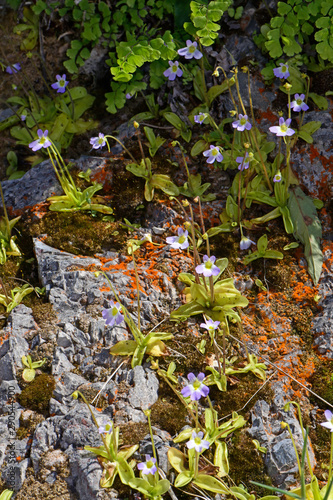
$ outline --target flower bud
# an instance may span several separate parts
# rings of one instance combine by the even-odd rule
[[[202,237],[204,241],[208,240],[208,234],[206,233],[205,232],[202,236]]]
[[[183,200],[182,203],[184,207],[188,207],[189,205],[189,204],[188,200]]]
[[[286,422],[282,421],[281,420],[281,424],[280,424],[282,429],[285,429],[288,425]]]
[[[212,76],[218,77],[219,76],[219,72],[217,67],[212,74]]]
[[[284,86],[288,92],[292,87],[292,85],[290,83],[286,82],[284,85]]]
[[[133,125],[137,130],[139,128],[140,124],[136,121],[135,122],[134,120]]]

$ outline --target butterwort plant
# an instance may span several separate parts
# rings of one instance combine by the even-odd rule
[[[119,427],[116,427],[111,420],[105,420],[102,424],[98,422],[91,407],[84,396],[80,391],[75,391],[71,396],[75,399],[82,398],[89,410],[93,421],[97,429],[103,444],[97,447],[85,446],[85,450],[89,451],[99,457],[99,461],[103,467],[103,473],[100,482],[100,486],[104,488],[111,488],[116,477],[118,474],[123,484],[128,484],[130,480],[135,477],[133,469],[135,465],[135,460],[128,461],[133,454],[139,447],[139,445],[126,446],[122,447],[119,446]]]
[[[63,195],[50,197],[47,201],[50,201],[50,210],[55,211],[64,211],[93,210],[97,212],[101,212],[107,214],[113,213],[112,208],[95,202],[94,194],[103,188],[102,184],[95,183],[87,188],[82,192],[79,188],[77,188],[68,168],[56,146],[49,136],[47,130],[38,129],[37,133],[38,138],[30,143],[29,146],[34,152],[44,148],[47,150],[50,159],[58,180],[65,194]]]
[[[162,500],[162,496],[170,489],[170,482],[166,479],[160,479],[155,446],[150,416],[151,412],[149,409],[144,411],[144,413],[147,417],[153,452],[153,456],[146,454],[145,457],[145,461],[137,464],[137,467],[140,472],[140,478],[134,478],[129,482],[129,486],[139,491],[144,494],[145,498],[149,498],[151,500]]]
[[[126,307],[121,303],[118,295],[106,273],[102,272],[95,272],[97,278],[101,273],[108,283],[113,294],[117,302],[111,301],[111,308],[103,310],[102,315],[107,324],[112,327],[119,324],[124,320],[133,336],[133,340],[126,340],[117,342],[110,350],[110,354],[117,356],[132,356],[132,360],[131,364],[132,368],[141,364],[146,353],[152,356],[160,356],[166,351],[166,346],[162,340],[166,340],[172,338],[172,334],[165,332],[159,332],[152,330],[145,335],[141,332],[139,319],[137,319],[138,324],[135,323]],[[140,304],[140,296],[138,293],[138,318],[139,318],[141,309]],[[132,252],[135,251],[132,246]]]

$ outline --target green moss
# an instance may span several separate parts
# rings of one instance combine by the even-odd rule
[[[259,497],[269,495],[268,490],[250,484],[250,481],[254,481],[266,484],[271,485],[271,480],[264,472],[264,464],[262,456],[255,448],[252,440],[244,429],[242,429],[234,434],[231,441],[233,445],[228,447],[230,474],[236,485],[243,484],[247,487],[248,491],[255,491]]]
[[[312,390],[327,401],[328,403],[333,404],[333,360],[328,360],[326,361],[321,361],[316,363],[316,369],[314,374],[311,378],[310,381],[312,385]],[[314,404],[318,405],[321,409],[327,409],[327,405],[314,396],[310,394],[310,401]]]
[[[103,218],[99,216],[94,219],[91,215],[82,212],[64,213],[49,212],[39,222],[32,225],[30,229],[30,236],[36,236],[46,233],[45,243],[51,246],[77,255],[82,254],[90,256],[108,250],[118,251],[124,246],[127,239],[127,230],[122,227],[118,222],[103,221]]]
[[[139,441],[143,439],[149,432],[149,428],[147,423],[129,423],[120,426],[120,434],[121,446],[125,445],[131,446],[139,443]]]
[[[43,414],[47,414],[48,410],[49,402],[51,398],[56,384],[54,379],[51,375],[43,374],[34,379],[28,386],[24,388],[18,398],[19,403],[24,407]]]

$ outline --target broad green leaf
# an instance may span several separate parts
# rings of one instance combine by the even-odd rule
[[[124,459],[118,455],[117,458],[116,465],[119,476],[123,484],[128,484],[131,479],[134,479],[134,473],[132,468],[125,459]]]
[[[154,497],[162,496],[164,494],[170,489],[170,482],[166,479],[161,479],[163,480],[159,480],[156,486],[152,488],[151,493]]]
[[[4,489],[0,496],[0,500],[10,500],[14,492],[10,490],[6,489],[5,491]]]
[[[23,370],[22,377],[26,382],[30,382],[34,379],[36,374],[35,369],[29,369],[27,368]]]
[[[194,473],[190,471],[187,470],[183,472],[179,473],[174,483],[174,486],[178,488],[181,488],[188,484],[193,479],[194,475]]]
[[[207,149],[209,149],[209,145],[207,142],[207,141],[201,139],[195,143],[191,150],[191,156],[195,157]]]
[[[229,474],[228,450],[225,442],[216,441],[216,447],[214,457],[214,465],[220,468],[219,469],[218,475],[219,477],[223,477]]]
[[[262,236],[261,236],[258,241],[257,244],[258,251],[262,254],[264,254],[267,248],[268,244],[268,239],[266,234]]]
[[[187,470],[185,466],[186,458],[184,454],[179,450],[175,448],[172,447],[167,451],[168,459],[172,467],[179,473],[187,471]]]
[[[294,188],[290,188],[290,196],[288,200],[288,205],[295,230],[294,233],[295,238],[300,240],[304,246],[304,250],[308,265],[308,270],[313,280],[315,285],[318,283],[322,269],[323,259],[323,255],[320,246],[320,241],[322,234],[321,224],[315,207],[310,197],[306,196],[298,186]]]
[[[152,487],[149,482],[144,479],[140,478],[129,479],[128,485],[132,488],[137,490],[144,494],[145,496],[150,497],[150,492],[151,494]]]
[[[228,487],[223,483],[214,477],[203,474],[198,474],[193,483],[200,488],[202,488],[206,490],[221,494],[228,494],[230,493]]]
[[[127,356],[132,355],[137,347],[137,344],[135,340],[126,340],[124,341],[120,341],[113,346],[112,346],[110,350],[110,354],[114,355],[118,355]]]
[[[221,84],[222,85],[217,85],[213,86],[208,90],[207,95],[208,102],[209,106],[210,106],[214,99],[219,95],[224,92],[228,90],[228,85],[226,81]],[[229,82],[229,86],[233,86],[231,85],[235,82],[231,82],[230,84]]]
[[[328,106],[328,100],[324,97],[317,94],[313,92],[310,92],[308,95],[313,101],[319,109],[323,110],[327,110]]]

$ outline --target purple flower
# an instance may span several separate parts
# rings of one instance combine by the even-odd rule
[[[21,121],[25,121],[26,119],[26,115],[22,114],[20,117]]]
[[[186,229],[185,232],[182,228],[178,228],[178,236],[168,237],[166,238],[166,242],[174,249],[178,249],[182,250],[187,248],[189,246],[188,237],[188,232]]]
[[[205,319],[205,323],[201,323],[200,326],[202,328],[206,328],[209,333],[213,333],[218,329],[220,322],[221,321],[214,321],[211,319]]]
[[[142,471],[142,473],[146,475],[153,474],[153,476],[156,472],[157,470],[156,464],[155,466],[156,460],[156,459],[147,454],[146,456],[145,454],[146,461],[137,464],[137,468]]]
[[[204,435],[202,431],[197,432],[199,433],[193,432],[192,435],[192,439],[186,443],[186,446],[190,449],[195,448],[195,450],[199,453],[201,453],[204,449],[208,449],[210,445],[209,441],[202,439]]]
[[[273,71],[274,75],[279,78],[283,79],[287,79],[290,76],[288,64],[280,63],[280,67],[274,68]]]
[[[202,57],[202,53],[197,49],[197,42],[191,42],[191,40],[187,40],[186,43],[187,47],[178,50],[178,54],[184,56],[186,60],[187,59],[191,59],[194,57],[195,59],[199,59]]]
[[[214,263],[216,259],[216,257],[214,256],[208,257],[206,254],[203,258],[203,264],[199,265],[195,268],[195,270],[198,274],[202,274],[206,277],[215,276],[219,274],[220,270]]]
[[[105,137],[104,134],[101,133],[100,132],[98,137],[94,137],[90,139],[90,144],[91,144],[93,149],[99,149],[103,147],[106,143]]]
[[[282,178],[282,175],[280,171],[278,171],[273,178],[273,182],[275,183],[276,182],[281,182]]]
[[[166,70],[164,71],[163,75],[169,79],[169,81],[174,81],[176,77],[176,76],[181,77],[183,73],[183,72],[179,67],[179,62],[177,61],[169,61],[169,65],[170,67]]]
[[[199,373],[197,377],[192,373],[189,373],[187,377],[190,383],[181,390],[181,394],[185,397],[189,397],[193,401],[198,401],[202,397],[206,397],[209,392],[209,388],[202,383],[205,377],[204,373]]]
[[[16,73],[21,70],[21,66],[20,63],[16,63],[14,64],[6,67],[6,71],[8,74],[12,74]]]
[[[296,112],[305,111],[309,109],[309,106],[304,102],[305,96],[304,94],[298,95],[300,94],[295,94],[294,99],[290,104],[290,108],[294,110]]]
[[[51,146],[51,141],[47,138],[48,132],[46,129],[44,133],[41,129],[38,129],[37,134],[39,138],[29,144],[29,148],[30,148],[34,151],[36,151],[42,148],[47,148]]]
[[[279,122],[279,126],[274,126],[269,128],[270,131],[278,136],[290,136],[294,134],[295,132],[293,129],[289,128],[290,122],[291,124],[291,119],[284,120],[283,117],[280,117]]]
[[[235,128],[239,131],[249,130],[253,127],[252,126],[248,120],[248,116],[246,115],[239,114],[238,117],[239,119],[236,121],[232,123],[233,128]]]
[[[125,96],[128,101],[130,99],[134,96],[130,93],[127,93]]]
[[[207,113],[205,113],[199,112],[199,114],[194,116],[194,122],[200,124],[202,124],[206,118],[207,117]]]
[[[119,325],[124,319],[123,313],[122,315],[120,311],[121,309],[121,305],[112,301],[110,301],[111,308],[102,310],[102,316],[106,323],[108,325],[112,327],[116,324],[117,325]]]
[[[321,423],[320,425],[330,430],[330,432],[333,432],[333,415],[331,411],[329,410],[327,410],[324,412],[327,422]]]
[[[242,171],[249,168],[249,165],[250,161],[248,158],[249,156],[247,151],[245,154],[245,157],[238,157],[236,158],[236,162],[239,163],[238,170]]]
[[[246,237],[242,236],[240,243],[240,248],[241,250],[245,250],[249,248],[251,245],[256,243]]]
[[[98,430],[99,434],[111,434],[111,433],[113,429],[113,423],[112,421],[108,421],[106,422],[100,426]]]
[[[215,162],[215,161],[220,162],[224,161],[223,160],[223,156],[220,151],[220,149],[218,146],[210,145],[210,149],[203,152],[203,154],[206,158],[207,156],[207,163],[211,164]]]
[[[66,80],[66,74],[63,74],[62,77],[60,75],[56,75],[56,79],[58,81],[54,83],[50,86],[55,90],[57,90],[58,93],[64,93],[69,82],[69,81]]]

